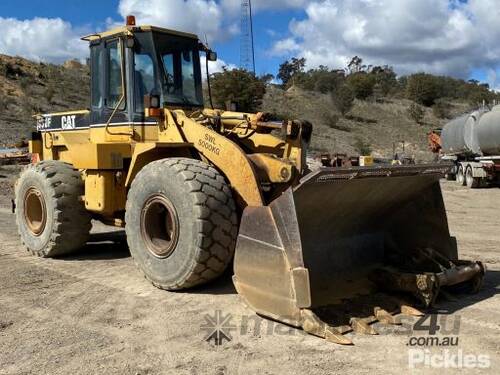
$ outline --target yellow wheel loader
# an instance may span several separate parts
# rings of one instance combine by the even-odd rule
[[[203,107],[201,53],[211,62],[217,56],[193,35],[151,26],[137,26],[131,16],[126,26],[82,38],[90,43],[91,93],[89,110],[38,115],[30,146],[33,161],[16,182],[16,218],[22,242],[31,253],[46,258],[71,253],[86,244],[93,219],[125,229],[130,252],[140,270],[157,287],[168,290],[182,290],[209,282],[221,275],[229,265],[234,266],[234,286],[245,301],[255,312],[340,344],[352,343],[344,334],[352,331],[374,334],[373,322],[395,323],[394,314],[420,314],[411,302],[430,307],[442,289],[479,288],[485,270],[480,262],[458,261],[456,243],[450,236],[439,181],[448,166],[437,165],[307,169],[306,150],[312,134],[312,125],[306,121],[273,122],[265,113],[241,113]]]

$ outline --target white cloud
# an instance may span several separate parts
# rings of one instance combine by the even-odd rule
[[[344,67],[352,56],[359,55],[369,64],[392,64],[399,74],[421,71],[467,77],[472,69],[484,69],[492,87],[500,87],[499,75],[500,47],[500,37],[498,0],[470,0],[466,2],[455,0],[253,0],[253,6],[256,17],[270,10],[305,9],[305,19],[290,21],[289,34],[270,36],[277,39],[274,48],[266,54],[274,56],[300,55],[307,58],[309,67],[317,66],[321,64],[335,68]],[[210,43],[223,41],[238,34],[241,0],[120,0],[118,10],[121,17],[134,13],[139,24],[152,24],[195,33],[203,40],[206,34]],[[83,58],[89,55],[87,44],[78,40],[81,35],[95,30],[79,30],[60,18],[38,18],[27,20],[0,17],[0,53],[21,56],[36,60],[60,62],[70,58]],[[106,19],[101,26],[124,24],[122,20]],[[214,70],[220,70],[225,62],[210,63]]]
[[[295,53],[299,51],[300,49],[299,43],[293,38],[285,38],[287,39],[282,39],[277,41],[274,45],[272,51],[270,52],[272,56],[273,55],[279,56],[284,54]]]
[[[252,9],[256,12],[264,10],[276,10],[285,9],[300,8],[305,6],[312,1],[309,0],[252,0]],[[225,10],[233,15],[240,12],[241,6],[241,0],[222,0],[221,2],[222,6]]]
[[[226,68],[230,70],[237,68],[237,66],[236,65],[225,62],[224,60],[219,59],[215,62],[209,61],[209,70],[210,74],[221,72],[225,66]],[[205,80],[206,70],[206,56],[202,53],[200,57],[201,64],[202,74]]]
[[[230,22],[226,22],[222,8],[220,4],[213,0],[121,0],[118,9],[121,16],[125,17],[131,14],[135,15],[138,24],[149,24],[197,34],[203,41],[206,35],[209,41],[223,40],[235,34],[235,29]]]
[[[75,58],[82,59],[88,56],[88,43],[79,40],[80,34],[72,26],[70,23],[66,22],[59,18],[50,19],[46,18],[35,18],[31,20],[20,20],[12,18],[4,18],[0,17],[0,53],[15,56],[20,56],[37,61],[47,61],[60,63],[71,58]]]
[[[151,24],[194,33],[204,40],[206,35],[210,42],[217,41],[223,41],[239,33],[239,27],[241,7],[241,0],[120,0],[118,9],[121,16],[125,17],[130,14],[135,14],[138,24]],[[254,13],[270,10],[281,10],[304,7],[311,0],[253,0],[252,5]]]
[[[461,77],[467,77],[473,68],[494,68],[500,59],[500,30],[497,25],[500,14],[497,0],[471,0],[467,3],[451,0],[313,0],[305,7],[306,15],[305,20],[292,20],[289,27],[291,36],[276,42],[273,50],[284,55],[298,53],[307,58],[309,66],[317,66],[321,64],[336,68],[344,66],[353,55],[360,55],[369,64],[391,64],[400,73],[424,71]]]

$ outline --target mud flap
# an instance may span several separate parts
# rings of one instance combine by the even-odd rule
[[[290,188],[268,206],[260,207],[247,207],[243,213],[236,250],[234,283],[238,292],[257,313],[297,327],[301,327],[314,334],[321,333],[331,338],[354,329],[371,332],[366,326],[382,317],[401,309],[401,304],[394,300],[384,306],[379,298],[371,304],[361,319],[355,316],[341,318],[335,332],[315,314],[330,306],[348,306],[346,300],[359,300],[360,296],[374,296],[382,292],[400,292],[412,294],[429,307],[435,299],[441,287],[481,279],[485,271],[480,263],[458,261],[456,242],[450,235],[439,180],[449,170],[447,165],[425,165],[338,169],[322,169],[307,176],[294,188]],[[394,280],[400,280],[401,287],[397,288]]]

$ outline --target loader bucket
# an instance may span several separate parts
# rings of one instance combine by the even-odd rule
[[[249,306],[262,315],[304,329],[313,334],[341,343],[349,343],[337,335],[358,328],[366,333],[373,333],[367,325],[384,316],[389,320],[389,315],[402,308],[401,298],[392,299],[391,295],[413,295],[426,307],[433,303],[440,288],[473,280],[477,288],[484,272],[480,263],[458,261],[456,242],[450,235],[439,180],[447,171],[450,166],[440,165],[351,168],[339,169],[323,168],[304,177],[298,186],[289,189],[267,206],[246,208],[243,213],[236,250],[234,284]],[[325,313],[327,308],[343,310],[340,315],[346,315],[350,305],[361,306],[361,316],[341,316]],[[329,314],[332,322],[323,321]],[[406,311],[416,312],[407,306]]]

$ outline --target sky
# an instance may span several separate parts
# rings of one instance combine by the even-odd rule
[[[400,75],[423,71],[466,79],[475,78],[500,91],[500,36],[498,0],[253,0],[256,66],[257,74],[276,74],[280,63],[294,56],[307,58],[307,69],[323,65],[333,69],[344,68],[352,56],[359,55],[368,65],[391,65]],[[84,59],[88,54],[88,45],[78,39],[83,35],[103,30],[123,22],[125,15],[135,14],[138,24],[150,24],[195,33],[203,40],[208,39],[210,46],[218,52],[220,60],[211,66],[212,71],[218,71],[225,65],[231,68],[240,65],[240,0],[1,0],[0,5],[0,53],[20,56],[39,61],[61,63],[70,58]]]

